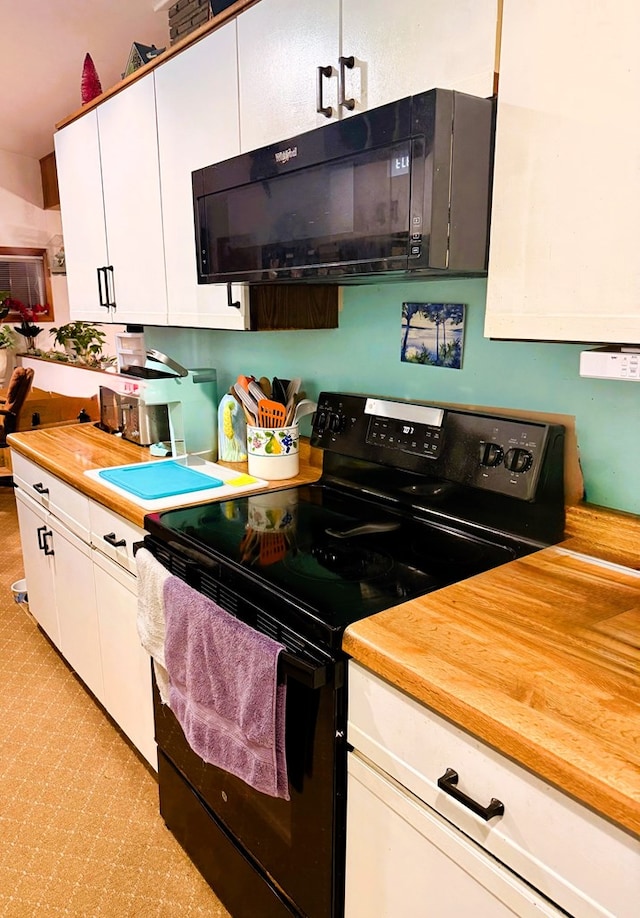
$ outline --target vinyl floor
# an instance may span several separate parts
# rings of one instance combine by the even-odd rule
[[[13,488],[0,488],[0,917],[69,916],[76,918],[230,918],[228,914],[167,829],[158,811],[158,792],[155,777],[79,681],[20,604],[14,602],[10,587],[23,573]]]

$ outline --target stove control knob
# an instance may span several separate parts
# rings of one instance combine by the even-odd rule
[[[498,444],[490,442],[480,442],[480,465],[486,467],[496,467],[504,460],[504,452],[502,447]]]
[[[328,421],[328,427],[331,432],[335,433],[339,433],[344,429],[345,425],[345,418],[339,414],[333,412],[329,414]]]
[[[322,432],[326,429],[328,416],[327,412],[323,409],[319,409],[316,414],[314,425],[317,432]]]
[[[521,448],[512,448],[507,451],[504,461],[505,467],[510,471],[521,473],[529,470],[533,463],[533,456],[528,450]]]

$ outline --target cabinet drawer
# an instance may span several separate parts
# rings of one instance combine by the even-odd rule
[[[355,749],[480,844],[563,909],[582,918],[614,915],[618,918],[631,918],[640,899],[640,842],[532,774],[355,663],[349,663],[349,710],[348,739]],[[436,783],[449,767],[459,773],[458,789],[484,806],[494,797],[504,803],[504,814],[486,821],[440,789]]]
[[[93,501],[89,501],[90,509],[90,537],[91,545],[129,571],[135,574],[136,570],[133,549],[133,544],[144,539],[145,531],[112,511]]]
[[[33,499],[46,508],[69,528],[74,533],[87,542],[89,538],[89,499],[78,490],[67,484],[25,457],[12,450],[13,477],[17,486]]]
[[[427,916],[431,918],[515,918],[566,918],[566,913],[558,909],[442,817],[391,781],[354,753],[350,753],[348,761],[346,891],[345,915],[349,918],[402,918],[406,916]]]

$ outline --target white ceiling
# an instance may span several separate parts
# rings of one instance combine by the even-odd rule
[[[52,151],[55,124],[82,106],[81,85],[83,63],[87,52],[91,55],[104,92],[119,81],[124,72],[133,41],[162,48],[169,45],[168,8],[176,0],[0,0],[0,26],[3,36],[0,60],[0,149],[38,159]]]

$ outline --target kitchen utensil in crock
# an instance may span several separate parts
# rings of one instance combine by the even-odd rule
[[[236,394],[246,412],[247,420],[251,425],[257,424],[258,406],[254,399],[242,385],[241,383],[236,382],[233,387]]]
[[[302,382],[301,377],[290,380],[286,390],[286,398],[287,404],[291,401],[294,396],[300,389]]]
[[[259,378],[258,382],[265,395],[267,399],[272,399],[272,386],[271,382],[268,378],[263,376]]]
[[[292,425],[295,411],[298,404],[306,398],[306,390],[302,390],[295,393],[287,405],[287,414],[286,425]]]
[[[286,409],[281,403],[267,399],[262,399],[258,404],[258,426],[267,428],[281,427],[285,425],[286,415]]]
[[[296,402],[296,397],[301,385],[301,378],[295,378],[290,381],[286,391],[286,401],[285,405],[286,409],[286,423],[291,423]]]
[[[286,388],[283,384],[283,381],[274,376],[272,384],[272,400],[280,403],[285,406],[287,401],[286,392]]]
[[[258,404],[262,400],[270,398],[263,389],[259,383],[252,379],[248,384],[248,392],[255,400]]]
[[[299,421],[300,418],[313,413],[317,409],[317,404],[311,400],[307,399],[302,399],[296,406],[293,416],[292,425],[296,425]]]

